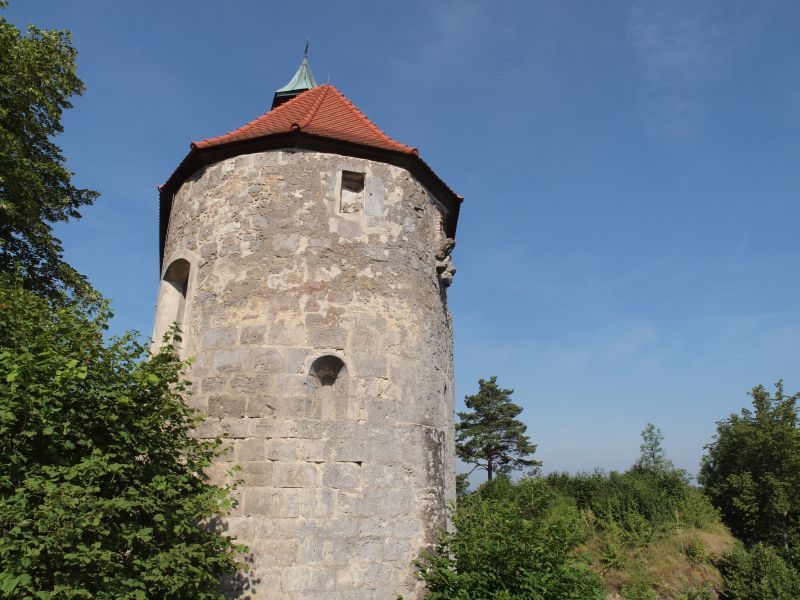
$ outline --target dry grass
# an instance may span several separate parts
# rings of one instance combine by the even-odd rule
[[[580,550],[589,560],[591,568],[605,579],[609,599],[622,598],[621,590],[635,579],[650,581],[661,600],[677,600],[686,589],[710,590],[712,598],[718,598],[722,578],[713,563],[733,547],[735,539],[721,523],[703,529],[676,529],[671,532],[659,534],[647,543],[632,547],[621,542],[609,541],[609,535],[595,534]]]

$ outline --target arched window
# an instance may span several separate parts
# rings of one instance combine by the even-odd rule
[[[173,323],[177,323],[179,327],[183,325],[190,268],[190,263],[184,259],[177,259],[171,263],[165,272],[161,282],[154,329],[153,342],[156,347],[160,346],[164,335]]]
[[[309,382],[310,390],[306,406],[306,418],[327,419],[333,418],[340,419],[347,417],[348,378],[347,369],[342,359],[333,355],[326,355],[318,358],[312,363],[309,369]]]

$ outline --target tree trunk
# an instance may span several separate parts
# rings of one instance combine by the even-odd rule
[[[493,477],[493,466],[492,461],[490,458],[487,462],[488,481],[492,481]]]

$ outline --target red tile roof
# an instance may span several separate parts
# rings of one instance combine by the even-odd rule
[[[163,252],[174,195],[185,180],[202,167],[228,157],[246,153],[278,148],[306,148],[326,152],[334,151],[347,155],[381,161],[406,169],[444,204],[448,211],[445,227],[448,236],[455,238],[462,197],[454,192],[420,157],[417,149],[400,143],[388,136],[373,123],[338,90],[327,83],[303,92],[247,124],[227,134],[192,143],[188,154],[164,184],[159,187],[159,231],[160,259],[163,260]]]
[[[264,137],[273,135],[300,131],[307,134],[408,154],[419,155],[415,148],[397,142],[382,131],[371,121],[348,99],[338,90],[329,83],[306,91],[241,127],[224,135],[191,143],[192,148],[198,150],[227,143]]]

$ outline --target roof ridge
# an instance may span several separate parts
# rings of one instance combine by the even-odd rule
[[[420,153],[417,148],[399,142],[387,134],[362,111],[345,95],[339,90],[329,84],[325,84],[333,89],[336,94],[351,107],[355,110],[360,117],[376,130],[379,135],[386,141],[404,147],[408,151],[417,155]]]
[[[297,127],[301,130],[309,124],[313,119],[332,86],[329,84],[325,84],[318,88],[322,91],[317,95],[319,96],[312,105],[304,118],[298,123],[296,123]]]
[[[323,86],[318,87],[305,90],[289,100],[272,109],[268,110],[254,119],[235,129],[220,135],[190,143],[190,148],[198,148],[208,146],[236,134],[245,132],[248,128],[257,124],[270,115],[280,114],[286,111],[286,107],[291,105],[294,101],[308,93],[312,92],[316,90],[321,90]]]

